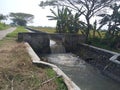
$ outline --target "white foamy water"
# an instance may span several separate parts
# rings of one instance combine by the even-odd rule
[[[75,55],[71,53],[63,53],[61,54],[51,54],[46,56],[46,58],[47,58],[49,62],[56,64],[67,66],[80,66],[78,65],[83,64],[86,63],[82,60],[80,60],[80,58]]]
[[[52,46],[56,44],[56,42],[52,40],[50,40],[50,46]]]
[[[65,49],[63,45],[61,44],[63,43],[59,43],[59,44],[54,41],[55,40],[50,40],[50,45],[51,53],[55,54],[58,53],[65,53]]]

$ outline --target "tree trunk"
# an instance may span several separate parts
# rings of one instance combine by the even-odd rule
[[[86,43],[88,43],[89,36],[90,30],[90,19],[86,16],[87,25],[86,34]]]

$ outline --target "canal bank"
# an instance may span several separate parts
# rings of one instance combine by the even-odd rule
[[[78,68],[74,69],[74,67],[71,68],[71,70],[69,66],[67,70],[65,65],[65,70],[63,65],[63,70],[60,66],[59,68],[60,68],[74,81],[74,77],[75,77],[77,81],[82,81],[86,80],[91,81],[95,81],[94,80],[94,78],[90,79],[83,78],[85,79],[81,80],[79,78],[84,76],[85,75],[88,77],[90,76],[93,77],[97,76],[98,78],[97,80],[95,80],[97,82],[94,82],[92,84],[92,86],[90,83],[90,87],[87,88],[93,87],[94,85],[94,83],[98,82],[102,82],[97,84],[96,84],[95,88],[96,87],[100,88],[100,90],[106,90],[104,82],[107,83],[106,86],[113,85],[112,87],[116,87],[114,90],[120,88],[117,84],[119,84],[119,83],[113,80],[111,79],[113,79],[117,80],[119,77],[119,72],[117,72],[118,71],[120,70],[119,65],[115,64],[116,69],[114,69],[114,67],[114,65],[110,65],[110,67],[107,66],[109,66],[109,62],[112,62],[109,60],[113,55],[114,54],[107,53],[96,48],[93,48],[89,46],[87,47],[81,43],[77,41],[76,43],[73,42],[75,39],[74,37],[72,38],[73,34],[70,38],[65,38],[55,35],[55,38],[51,38],[55,41],[57,36],[57,41],[60,41],[60,39],[62,43],[65,48],[65,52],[66,50],[68,54],[69,53],[71,52],[74,53],[78,56],[80,57],[87,62],[84,66],[84,64],[82,65]],[[21,34],[22,38],[20,38],[20,40],[29,41],[27,42],[32,43],[31,46],[34,45],[34,47],[40,46],[38,47],[41,47],[37,49],[36,50],[40,49],[40,53],[38,53],[38,54],[41,58],[42,54],[51,54],[50,45],[50,38],[48,34],[44,35],[40,33],[34,34],[27,34],[23,33],[25,34]],[[80,76],[82,69],[81,66],[85,67],[87,67],[83,69],[83,72],[86,71],[88,72],[89,71],[88,75],[84,73],[82,74],[83,76]],[[87,83],[86,83],[82,86],[87,87]],[[106,75],[112,75],[111,76],[111,78],[108,77]],[[99,77],[103,78],[103,79],[99,81],[99,80]],[[91,70],[90,68],[89,65],[93,67],[90,67],[94,69]],[[78,86],[80,83],[75,82]],[[44,47],[42,46],[46,44],[46,47],[43,48]],[[113,73],[114,71],[115,70],[116,70],[117,73]],[[55,61],[58,62],[61,60],[59,59],[61,58],[55,60],[59,60],[59,61]],[[105,75],[104,75],[103,74],[102,72],[103,70]],[[117,79],[113,78],[117,76]],[[108,82],[112,81],[111,84]],[[57,64],[55,65],[59,66],[59,64]],[[91,73],[91,71],[95,72],[93,73]],[[107,79],[108,78],[110,79],[110,81]],[[103,81],[103,80],[107,80],[108,81]],[[81,87],[82,83],[81,84],[79,87]],[[71,74],[69,73],[73,73],[73,75]],[[110,89],[112,90],[114,89],[113,88]],[[41,50],[40,48],[43,47]],[[111,71],[108,73],[106,72]],[[45,61],[50,61],[48,60],[47,60]],[[112,64],[114,64],[113,61]],[[73,77],[73,78],[71,77],[72,75]],[[46,40],[44,39],[47,38]],[[113,68],[113,69],[109,69],[112,68]],[[93,70],[96,69],[95,71]],[[77,75],[78,77],[75,76]],[[98,86],[101,85],[103,86]],[[37,46],[36,44],[37,42]],[[44,53],[42,53],[43,51]],[[85,90],[87,90],[86,88]],[[89,90],[91,89],[87,89]],[[95,90],[94,88],[93,90]],[[98,88],[97,90],[99,90]],[[72,43],[71,41],[72,40]],[[47,42],[44,42],[45,41]],[[48,48],[50,49],[47,49]],[[67,72],[68,71],[70,72]],[[116,85],[118,86],[115,86]]]

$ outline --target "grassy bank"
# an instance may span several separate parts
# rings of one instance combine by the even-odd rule
[[[97,47],[105,49],[116,52],[120,53],[120,50],[118,49],[116,49],[107,45],[104,38],[100,39],[102,38],[95,37],[97,38],[90,38],[89,41],[90,43],[89,44]]]
[[[29,32],[23,27],[18,27],[16,30],[11,33],[8,34],[7,37],[12,38],[16,38],[17,40],[18,33],[21,32]]]
[[[35,65],[33,65],[31,59],[28,54],[25,47],[24,43],[16,42],[17,37],[17,33],[20,32],[28,32],[22,27],[18,27],[15,31],[7,35],[7,37],[2,40],[0,40],[0,90],[67,90],[63,82],[61,82],[61,78],[59,78],[51,81],[43,85],[41,84],[45,81],[52,77],[55,77],[56,75],[54,71],[52,69],[48,68],[44,68],[38,67]]]
[[[1,23],[0,21],[0,30],[4,30],[9,28],[11,26],[4,24],[6,23]]]

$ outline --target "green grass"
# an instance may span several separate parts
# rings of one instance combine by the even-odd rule
[[[68,90],[64,82],[62,77],[58,77],[60,78],[56,78],[55,81],[56,82],[58,87],[57,90]],[[54,72],[51,68],[47,68],[49,69],[46,69],[46,72],[49,78],[52,78],[56,76],[55,70]]]
[[[51,27],[30,27],[32,28],[39,31],[50,33],[55,33],[56,29],[55,31],[55,28]]]
[[[4,30],[9,28],[10,26],[0,22],[0,30]]]
[[[7,37],[12,37],[17,38],[18,33],[21,32],[29,32],[23,27],[17,27],[17,29],[11,33],[8,34]]]
[[[105,49],[116,52],[120,53],[120,50],[114,49],[116,48],[111,47],[104,43],[103,42],[104,38],[100,39],[102,38],[94,37],[96,38],[90,38],[89,41],[91,45],[101,48]]]

